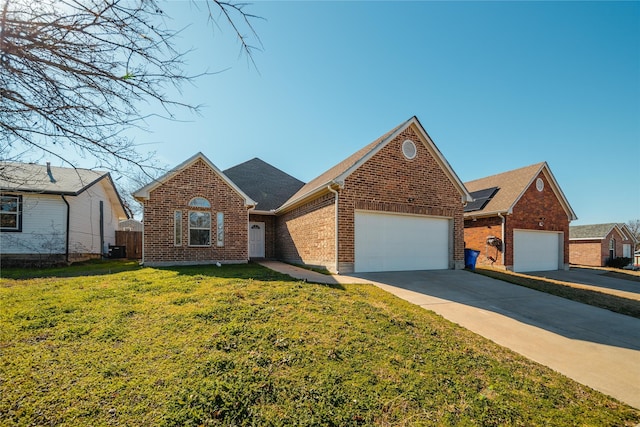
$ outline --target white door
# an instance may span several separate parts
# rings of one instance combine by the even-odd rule
[[[249,222],[249,258],[265,258],[265,222]]]
[[[514,230],[513,253],[513,271],[518,272],[541,271],[558,270],[564,263],[561,257],[564,251],[561,249],[562,241],[562,233],[522,230]]]
[[[450,223],[449,219],[411,215],[405,215],[363,211],[356,211],[355,216],[355,272],[394,271],[449,269],[449,249]]]

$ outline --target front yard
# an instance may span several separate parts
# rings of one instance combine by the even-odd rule
[[[5,270],[0,281],[0,421],[7,426],[50,425],[79,426],[321,425],[330,426],[360,425],[399,426],[432,425],[553,425],[632,426],[640,423],[640,412],[581,385],[455,325],[424,309],[414,306],[369,285],[323,286],[294,281],[257,265],[152,269],[114,263],[94,267],[80,266],[49,272],[50,277],[24,279],[14,278],[39,273]]]

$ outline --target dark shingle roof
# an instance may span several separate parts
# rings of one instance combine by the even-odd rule
[[[228,178],[257,203],[256,210],[263,211],[269,211],[274,210],[279,207],[301,188],[305,183],[291,176],[258,158],[253,159],[230,168],[223,172]]]

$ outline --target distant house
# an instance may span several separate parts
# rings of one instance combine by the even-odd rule
[[[126,211],[109,173],[84,169],[64,168],[45,165],[4,162],[0,164],[1,217],[0,238],[0,257],[4,266],[14,263],[48,263],[70,262],[100,257],[107,252],[109,244],[115,244],[115,232],[120,221],[127,218]]]
[[[525,167],[464,183],[474,200],[464,207],[465,247],[481,252],[476,262],[481,265],[489,265],[519,272],[569,269],[569,222],[578,219],[546,162],[542,162]]]
[[[131,231],[142,232],[144,227],[142,222],[134,219],[128,219],[119,222],[118,229],[120,231]]]
[[[259,159],[254,159],[222,172],[200,152],[133,194],[144,206],[144,264],[151,265],[243,262],[257,258],[273,258],[295,263],[315,266],[342,273],[376,271],[464,268],[463,227],[463,204],[471,200],[470,195],[416,117],[412,117],[309,182],[305,184]]]
[[[619,257],[632,258],[636,242],[634,236],[625,224],[613,223],[606,223],[604,224],[598,224],[574,226],[570,226],[570,262],[573,264],[591,266],[606,266],[608,261]]]

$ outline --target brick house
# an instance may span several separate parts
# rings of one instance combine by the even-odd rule
[[[480,251],[477,261],[477,265],[489,265],[519,272],[569,269],[569,223],[577,218],[546,162],[532,165],[465,183],[475,201],[464,206],[464,238],[466,247]]]
[[[249,258],[248,247],[248,230],[249,210],[255,207],[256,203],[201,153],[197,153],[166,174],[135,192],[134,197],[143,204],[144,230],[142,261],[147,265],[155,266],[188,264],[233,263],[246,263]]]
[[[633,235],[625,224],[611,223],[601,224],[570,226],[569,248],[571,264],[591,266],[605,266],[609,260],[619,257],[632,258],[636,242]]]
[[[245,262],[250,258],[273,258],[295,263],[324,267],[331,271],[345,273],[367,271],[463,268],[464,264],[463,229],[463,205],[471,200],[469,193],[415,116],[305,184],[256,158],[221,173],[206,157],[199,153],[160,179],[137,191],[134,196],[144,203],[145,242],[144,263],[167,264],[204,262]],[[189,241],[192,230],[189,219],[194,212],[210,212],[196,231],[196,241]],[[223,247],[207,239],[206,226],[218,231],[212,234],[224,242]],[[216,219],[219,212],[224,213],[222,226]],[[231,251],[226,247],[233,244],[237,250]]]

